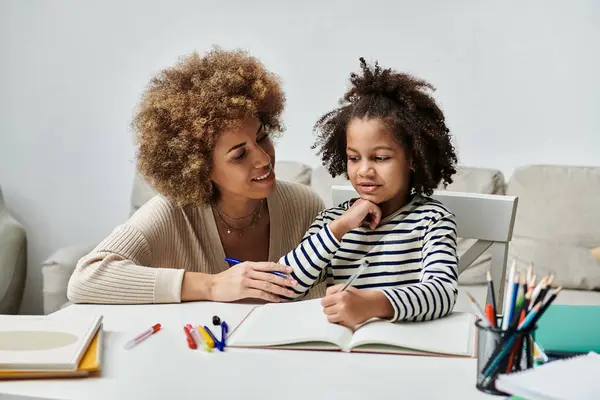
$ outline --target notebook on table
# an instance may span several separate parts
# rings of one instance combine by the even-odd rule
[[[64,372],[72,372],[77,371],[84,356],[97,334],[101,330],[102,316],[79,317],[75,319],[53,316],[0,315],[0,371],[23,372],[41,371]]]
[[[341,325],[328,322],[319,299],[295,302],[268,304],[254,308],[240,324],[234,328],[228,339],[228,346],[232,347],[339,351],[461,357],[475,357],[475,315],[468,313],[454,312],[443,318],[431,321],[419,322],[392,322],[381,320],[373,320],[364,324],[354,331]]]
[[[572,399],[585,400],[598,399],[600,395],[600,382],[598,375],[600,368],[600,355],[592,352],[587,354],[550,362],[527,370],[498,376],[495,385],[498,390],[516,397],[530,400],[563,400]]]
[[[550,355],[565,355],[584,354],[592,351],[600,354],[600,306],[581,306],[559,305],[551,305],[539,320],[535,334],[535,341]]]
[[[70,371],[55,371],[51,370],[25,371],[0,370],[0,380],[32,379],[53,378],[72,378],[89,377],[101,370],[102,360],[103,334],[102,325],[101,325],[82,358],[76,370]]]

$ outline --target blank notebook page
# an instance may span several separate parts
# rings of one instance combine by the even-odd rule
[[[390,323],[386,321],[376,321],[366,325],[358,330],[354,335],[351,345],[355,346],[370,343],[377,343],[402,347],[410,349],[438,353],[469,356],[474,353],[473,336],[475,318],[473,314],[454,312],[445,317],[430,321],[418,322],[406,322]]]
[[[531,400],[540,399],[550,399],[554,400],[571,399],[583,400],[600,398],[600,355],[596,353],[589,353],[584,355],[562,360],[553,361],[523,372],[499,376],[496,383],[496,389]]]
[[[229,344],[233,346],[269,346],[329,340],[342,345],[353,335],[350,330],[339,325],[329,323],[320,303],[320,299],[295,302],[266,304],[255,309],[245,321],[232,333]]]

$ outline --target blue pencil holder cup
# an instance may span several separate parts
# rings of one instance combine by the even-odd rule
[[[522,332],[511,330],[506,331],[498,328],[488,327],[481,326],[480,320],[475,323],[477,330],[477,381],[476,385],[477,389],[488,394],[506,396],[510,395],[496,389],[495,384],[498,375],[521,371],[533,367],[533,335],[535,331],[535,326]],[[499,357],[508,340],[515,340],[506,356]],[[491,373],[485,370],[491,367]]]

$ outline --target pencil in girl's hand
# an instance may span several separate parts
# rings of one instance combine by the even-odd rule
[[[497,327],[496,320],[496,307],[494,289],[493,283],[490,271],[487,272],[488,294],[487,298],[489,299],[485,306],[485,314],[490,321],[492,327]]]
[[[353,284],[356,279],[361,275],[364,270],[368,267],[369,263],[367,260],[363,260],[360,265],[358,269],[354,272],[354,274],[350,276],[342,288],[341,291],[345,291],[349,286]]]
[[[467,295],[472,307],[475,312],[476,316],[481,320],[483,328],[484,327],[488,327],[492,326],[490,321],[483,311],[480,306],[474,298],[474,297],[467,292],[466,293]]]

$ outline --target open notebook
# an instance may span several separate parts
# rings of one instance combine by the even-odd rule
[[[234,347],[296,349],[301,350],[332,350],[350,352],[364,352],[468,357],[475,357],[475,325],[476,318],[473,314],[456,312],[438,320],[422,322],[401,322],[393,323],[381,320],[373,320],[364,324],[355,331],[337,324],[329,323],[322,310],[321,298],[299,302],[268,304],[256,307],[248,315],[232,332],[228,340],[228,346]]]

